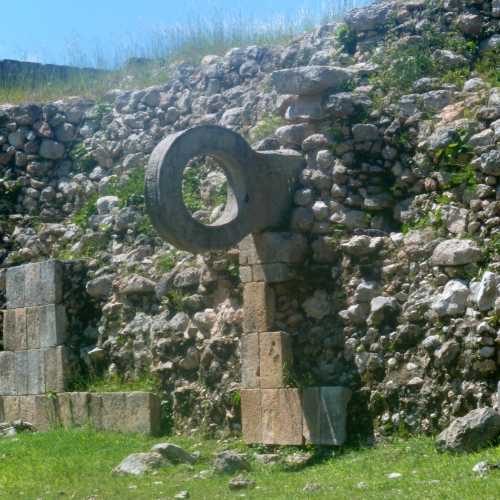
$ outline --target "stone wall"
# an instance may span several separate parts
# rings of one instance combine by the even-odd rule
[[[225,56],[206,56],[200,65],[181,64],[171,68],[172,79],[163,85],[131,92],[111,91],[103,105],[76,98],[43,105],[3,106],[0,110],[1,266],[51,258],[84,257],[89,269],[87,292],[102,312],[85,332],[81,352],[83,363],[98,363],[106,373],[132,379],[152,372],[162,381],[165,402],[172,407],[177,425],[183,429],[239,429],[239,340],[243,326],[242,289],[237,273],[239,250],[195,256],[176,250],[157,237],[146,222],[141,194],[130,190],[134,176],[164,135],[198,124],[218,124],[240,132],[253,141],[257,150],[292,148],[304,154],[308,164],[301,174],[289,223],[279,230],[306,246],[286,282],[272,284],[276,297],[275,328],[291,334],[295,367],[289,377],[289,386],[338,385],[353,389],[348,424],[354,432],[434,431],[473,408],[492,404],[499,375],[498,290],[498,203],[500,88],[478,63],[498,47],[499,9],[495,0],[471,5],[458,2],[385,2],[350,13],[345,29],[328,24],[284,47],[232,49]],[[408,75],[397,64],[398,54],[414,57],[414,46],[426,57],[424,69]]]

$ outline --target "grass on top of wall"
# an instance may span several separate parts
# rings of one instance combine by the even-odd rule
[[[169,65],[179,62],[198,63],[206,54],[223,55],[230,48],[254,45],[265,46],[277,46],[286,44],[295,37],[323,22],[341,19],[345,12],[355,7],[371,3],[372,0],[326,0],[314,10],[297,12],[294,16],[273,18],[265,22],[243,16],[235,12],[215,12],[210,19],[198,19],[195,12],[184,24],[158,29],[153,29],[148,33],[142,33],[138,40],[131,34],[125,38],[117,36],[112,38],[112,42],[97,42],[94,50],[81,49],[77,37],[67,46],[66,64],[79,67],[92,67],[112,70],[100,76],[84,74],[65,80],[57,78],[35,81],[29,76],[19,78],[14,83],[0,80],[0,103],[45,102],[68,96],[80,96],[100,100],[110,89],[119,88],[124,90],[142,88],[153,85],[166,83],[170,77]]]
[[[0,499],[47,499],[64,498],[87,499],[148,499],[171,498],[182,490],[188,490],[191,499],[229,499],[243,496],[250,499],[377,499],[429,499],[490,500],[497,499],[500,488],[500,470],[491,472],[483,479],[471,470],[478,461],[500,462],[500,447],[486,449],[480,452],[466,455],[438,454],[431,438],[417,437],[406,440],[398,439],[370,448],[346,448],[334,451],[324,450],[311,465],[299,470],[290,470],[281,465],[262,465],[251,459],[257,448],[248,448],[239,440],[213,441],[195,437],[172,437],[154,438],[137,435],[95,431],[87,428],[66,431],[60,430],[37,434],[23,434],[15,438],[0,439]],[[201,455],[198,463],[193,466],[182,465],[170,466],[143,477],[119,476],[112,475],[111,470],[130,453],[148,451],[153,444],[166,441],[173,442],[192,452],[199,451]],[[202,479],[194,477],[201,471],[210,469],[214,452],[232,449],[247,452],[252,470],[244,475],[256,481],[256,488],[240,492],[229,491],[228,482],[232,476],[215,474]],[[317,483],[319,490],[304,493],[305,485]],[[392,473],[400,473],[400,477],[393,479],[387,477]],[[295,451],[285,447],[280,453]]]

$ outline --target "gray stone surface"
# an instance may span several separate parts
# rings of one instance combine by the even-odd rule
[[[0,351],[0,396],[8,396],[16,394],[15,375],[15,356],[14,352],[6,351]]]
[[[471,411],[463,417],[458,418],[453,421],[449,427],[439,434],[436,440],[436,447],[441,451],[464,452],[469,452],[476,451],[493,442],[500,434],[500,414],[496,412],[491,408],[482,408]]]
[[[308,66],[295,68],[279,70],[272,73],[271,80],[273,86],[279,94],[293,94],[302,96],[319,94],[328,89],[337,90],[341,90],[346,83],[350,80],[351,76],[349,72],[343,68],[332,66]]]
[[[459,239],[449,239],[451,240],[446,240],[437,245],[432,255],[432,264],[440,266],[459,266],[477,262],[481,260],[483,256],[483,254],[477,243],[471,240]]]
[[[194,464],[197,460],[197,456],[194,454],[188,452],[181,447],[177,445],[170,443],[158,443],[152,447],[151,451],[159,453],[168,460],[173,463],[181,463]]]
[[[160,453],[154,452],[149,452],[147,453],[134,453],[125,458],[118,466],[113,469],[113,474],[124,475],[141,476],[156,469],[169,465],[169,463]]]

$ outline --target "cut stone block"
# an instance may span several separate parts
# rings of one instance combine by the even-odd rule
[[[101,394],[102,404],[102,422],[101,420],[102,429],[107,430],[114,430],[118,429],[120,425],[126,424],[126,419],[130,416],[127,414],[126,401],[126,393],[118,392],[113,393],[105,393]]]
[[[263,437],[262,436],[262,391],[258,389],[243,389],[241,393],[242,430],[245,443],[249,444],[262,442]]]
[[[241,282],[244,283],[252,282],[253,280],[252,266],[240,266],[239,269],[239,277]]]
[[[287,371],[290,370],[293,360],[291,345],[291,338],[288,334],[279,331],[277,332],[264,332],[259,334],[260,373],[260,387],[268,389],[279,388],[286,386]]]
[[[275,263],[296,264],[303,262],[307,249],[307,241],[305,237],[299,233],[281,232],[265,232],[249,235],[242,240],[239,245],[240,255],[240,265],[269,264]]]
[[[0,396],[12,396],[17,394],[17,390],[15,376],[15,353],[8,351],[0,351]]]
[[[46,349],[41,351],[43,354],[43,369],[45,384],[45,392],[55,392],[57,393],[65,391],[69,382],[69,370],[68,353],[66,348],[62,346]]]
[[[14,351],[26,350],[28,348],[27,337],[27,329],[26,308],[17,308],[17,309],[4,310],[4,320],[3,341],[5,350]]]
[[[125,426],[121,429],[125,432],[132,432],[155,435],[160,434],[161,428],[161,407],[159,398],[155,394],[147,392],[132,392],[126,394],[126,406],[128,418],[126,419]]]
[[[19,410],[18,419],[28,422],[34,425],[37,431],[47,431],[53,428],[57,425],[57,419],[56,408],[54,399],[44,395],[30,395],[26,396],[19,396]]]
[[[6,290],[7,308],[11,309],[24,307],[25,303],[25,266],[18,266],[7,269],[6,276]]]
[[[102,429],[103,413],[103,401],[100,394],[89,393],[88,410],[88,416],[89,420],[93,426],[97,429]]]
[[[287,264],[279,263],[274,263],[272,264],[257,264],[252,267],[253,277],[254,281],[259,282],[278,283],[288,281],[294,278],[290,268]]]
[[[2,398],[3,416],[1,420],[7,422],[12,422],[19,419],[19,396],[4,396]]]
[[[249,333],[254,333],[272,330],[275,314],[275,295],[273,290],[265,283],[249,283],[244,286],[244,293],[243,295],[244,307],[243,331]]]
[[[29,360],[28,351],[20,351],[15,353],[15,370],[16,392],[17,395],[27,395],[29,388]]]
[[[262,443],[267,444],[296,445],[303,445],[303,419],[301,393],[299,389],[287,389],[261,389],[262,395],[261,405],[262,407]]]
[[[39,306],[44,305],[57,304],[61,302],[63,293],[63,279],[62,264],[54,260],[49,260],[41,262],[29,264],[7,269],[6,284],[7,308],[11,309],[15,308]]]
[[[89,407],[90,393],[84,392],[75,392],[73,393],[61,393],[57,395],[58,418],[62,426],[66,428],[74,426],[81,426],[89,424]]]
[[[339,446],[345,443],[346,437],[346,428],[347,406],[351,398],[351,391],[343,387],[320,387],[320,418],[321,440],[319,444],[326,445],[334,445]]]
[[[44,394],[46,387],[45,382],[44,355],[43,351],[37,350],[26,351],[28,355],[28,389],[26,394],[32,395],[39,394]]]
[[[260,388],[260,367],[259,344],[259,334],[255,333],[249,333],[247,334],[243,334],[240,341],[241,376],[241,384],[243,388],[251,389]]]
[[[320,413],[320,387],[311,387],[303,389],[302,399],[303,413],[303,433],[306,443],[319,444],[321,443],[321,431],[320,424],[321,420]]]
[[[67,326],[65,307],[61,305],[49,305],[45,306],[26,308],[27,338],[28,349],[47,348],[59,346],[63,344],[66,338]]]

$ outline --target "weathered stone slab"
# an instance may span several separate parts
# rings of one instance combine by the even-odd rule
[[[303,434],[306,443],[319,444],[321,441],[321,433],[320,424],[321,420],[320,413],[320,391],[319,387],[310,387],[303,389],[302,399],[303,413]]]
[[[41,262],[28,264],[7,269],[6,284],[7,307],[8,309],[54,304],[60,303],[62,299],[63,285],[62,263],[54,260],[49,260]]]
[[[283,263],[274,263],[270,264],[257,264],[252,267],[252,273],[254,281],[257,282],[278,283],[288,281],[292,279],[293,275],[288,265]]]
[[[15,353],[15,371],[16,393],[18,395],[24,395],[28,394],[29,388],[29,364],[28,351],[20,351]]]
[[[101,394],[102,404],[102,413],[101,428],[105,430],[114,430],[118,429],[120,425],[129,424],[125,421],[131,416],[127,414],[126,399],[126,393],[120,392],[116,392],[114,393],[105,393]]]
[[[14,352],[6,351],[0,351],[0,396],[11,396],[16,395],[17,390],[16,386],[15,373],[15,356]]]
[[[54,260],[47,260],[42,262],[27,265],[25,272],[25,302],[24,306],[28,307],[44,305],[57,304],[62,301],[63,289],[63,272],[62,263]]]
[[[121,429],[125,432],[133,432],[156,435],[160,434],[161,430],[161,406],[159,398],[155,394],[148,392],[132,392],[126,394],[126,408],[128,416],[125,426]]]
[[[28,385],[27,394],[44,394],[46,389],[45,384],[45,375],[43,355],[44,356],[43,351],[37,350],[27,350],[28,360]]]
[[[320,387],[319,395],[320,397],[320,421],[321,439],[319,444],[324,445],[334,445],[339,446],[345,443],[346,437],[346,428],[347,406],[351,398],[351,391],[343,387],[325,387]]]
[[[57,393],[65,391],[69,381],[69,366],[67,349],[63,346],[46,349],[41,351],[43,354],[43,369],[45,384],[45,392],[55,392]]]
[[[262,395],[261,405],[262,407],[262,442],[265,444],[300,445],[303,443],[303,420],[301,394],[299,389],[290,389],[261,389]]]
[[[75,392],[71,393],[61,393],[57,395],[58,418],[62,426],[66,428],[74,426],[82,426],[89,423],[89,407],[90,393],[84,392]]]
[[[25,266],[18,266],[7,269],[6,276],[6,297],[7,301],[6,308],[12,309],[24,307],[25,303]]]
[[[27,338],[28,349],[46,348],[55,347],[63,344],[66,338],[67,326],[66,311],[63,305],[53,305],[34,307],[26,309]]]
[[[88,415],[89,421],[94,427],[98,429],[102,429],[103,411],[103,401],[101,395],[99,394],[90,393],[88,403]]]
[[[260,367],[259,344],[259,333],[247,333],[242,336],[240,342],[240,350],[242,387],[248,389],[260,388]]]
[[[293,360],[291,345],[291,338],[288,334],[278,331],[276,332],[264,332],[259,334],[260,373],[260,387],[268,389],[279,388],[286,386],[287,371],[291,368]]]
[[[263,437],[262,436],[262,391],[258,389],[243,389],[241,393],[242,430],[245,443],[249,444],[262,442]]]
[[[14,351],[24,350],[28,348],[27,337],[27,331],[26,308],[17,308],[17,309],[4,310],[4,320],[3,341],[5,350]]]
[[[1,420],[7,422],[11,422],[19,418],[19,396],[4,396],[2,398],[3,416]]]
[[[273,290],[265,283],[249,283],[244,286],[244,292],[243,296],[244,304],[244,313],[243,326],[244,332],[253,333],[273,330],[275,311],[275,295]]]
[[[303,262],[307,249],[307,241],[305,237],[299,233],[281,232],[264,232],[249,235],[243,239],[239,246],[240,254],[239,253],[240,265],[270,264],[274,263],[297,264]]]

